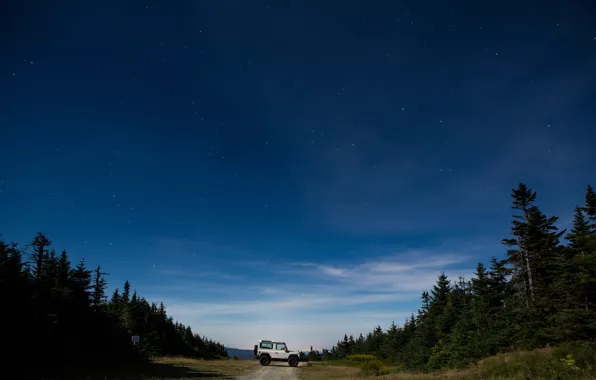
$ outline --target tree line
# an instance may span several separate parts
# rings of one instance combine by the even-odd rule
[[[90,271],[83,259],[73,266],[64,250],[59,256],[51,247],[51,241],[40,232],[27,247],[21,248],[15,243],[7,243],[0,240],[0,301],[2,305],[2,325],[5,332],[2,344],[9,356],[3,356],[3,371],[7,371],[12,366],[18,367],[19,376],[26,378],[69,375],[112,369],[144,362],[152,356],[177,355],[210,359],[228,357],[223,345],[200,335],[167,315],[165,304],[148,301],[131,290],[130,282],[126,281],[121,292],[117,288],[108,301],[105,293],[107,282],[100,266]],[[132,341],[132,336],[140,336],[140,341],[135,345]],[[29,365],[16,364],[29,362]]]
[[[401,327],[393,323],[385,332],[379,325],[365,336],[354,337],[346,335],[330,349],[316,354],[324,360],[342,359],[353,354],[371,354],[407,369],[426,370],[463,367],[484,357],[513,350],[527,350],[574,341],[587,341],[596,339],[596,194],[592,187],[588,185],[583,205],[575,207],[572,227],[569,231],[556,227],[558,217],[546,215],[536,204],[536,192],[523,183],[511,191],[512,205],[514,211],[510,236],[502,240],[507,252],[503,259],[491,258],[487,267],[484,263],[478,263],[473,278],[468,280],[462,277],[454,281],[441,272],[432,290],[422,292],[420,309],[409,317]]]

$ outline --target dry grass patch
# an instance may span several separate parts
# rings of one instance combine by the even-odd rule
[[[177,367],[185,367],[189,369],[200,373],[211,374],[211,377],[218,377],[223,378],[227,377],[231,378],[237,376],[242,376],[247,374],[252,371],[256,370],[259,366],[257,361],[247,360],[200,360],[178,357],[167,357],[154,360],[154,363],[159,364]]]
[[[359,372],[359,368],[323,363],[318,363],[312,363],[311,367],[304,366],[299,368],[297,372],[299,380],[332,380],[355,379],[358,372]]]
[[[255,361],[233,360],[199,360],[180,357],[165,357],[152,360],[149,364],[139,364],[119,371],[107,373],[97,373],[83,378],[77,377],[76,380],[137,380],[168,379],[187,380],[199,378],[226,379],[234,379],[238,376],[244,376],[248,375],[259,367],[259,363]]]
[[[423,373],[401,372],[396,368],[389,367],[385,368],[391,373],[380,376],[363,376],[359,368],[348,361],[327,363],[319,363],[310,368],[304,368],[299,372],[300,380],[328,379],[333,380],[373,380],[425,380],[440,379],[463,380],[569,380],[596,380],[596,347],[588,343],[577,342],[564,344],[555,348],[547,348],[530,351],[521,351],[501,354],[484,359],[464,370],[457,370]]]
[[[297,377],[301,380],[363,380],[370,380],[374,379],[379,380],[424,380],[447,379],[456,379],[469,378],[470,373],[458,371],[448,371],[439,373],[425,374],[420,374],[404,372],[398,372],[381,376],[371,376],[367,377],[359,376],[359,367],[337,365],[322,363],[316,363],[311,367],[305,367],[300,369]]]

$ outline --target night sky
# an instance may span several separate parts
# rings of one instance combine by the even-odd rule
[[[57,1],[8,0],[0,5],[0,230],[3,238],[27,244],[39,230],[53,240],[56,251],[67,250],[75,263],[83,256],[90,267],[100,263],[109,276],[110,291],[128,279],[143,297],[164,302],[174,317],[226,345],[249,349],[258,338],[287,340],[289,348],[328,347],[347,333],[358,334],[402,320],[418,308],[420,291],[431,287],[442,268],[449,276],[470,275],[477,261],[506,253],[499,243],[509,233],[511,189],[521,180],[538,191],[539,206],[566,227],[589,182],[596,186],[596,5],[588,1],[296,1]]]

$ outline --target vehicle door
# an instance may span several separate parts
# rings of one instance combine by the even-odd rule
[[[275,343],[274,346],[274,354],[276,359],[281,360],[285,359],[287,354],[286,351],[286,347],[285,343]]]

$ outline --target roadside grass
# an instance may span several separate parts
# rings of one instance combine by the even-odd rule
[[[233,379],[237,376],[245,376],[259,367],[258,362],[251,360],[200,360],[181,357],[165,357],[155,359],[150,363],[114,373],[100,373],[82,378],[85,380],[141,380],[164,379],[178,379],[178,380],[203,378],[208,379]],[[82,379],[78,376],[77,380]]]
[[[232,378],[236,376],[243,376],[255,370],[260,366],[256,360],[200,360],[177,357],[167,357],[154,360],[153,362],[156,364],[166,365],[176,367],[185,367],[197,372],[202,372],[206,374],[217,375],[211,377],[218,377],[223,378],[227,377]]]
[[[596,349],[594,345],[582,343],[570,343],[554,348],[516,352],[489,357],[463,370],[449,370],[430,373],[417,373],[400,370],[400,366],[393,366],[375,359],[362,357],[349,360],[322,362],[313,362],[310,367],[303,362],[295,369],[298,380],[435,380],[440,379],[463,380],[557,380],[565,379],[574,380],[596,380]],[[244,377],[261,368],[256,360],[199,360],[180,357],[155,358],[151,363],[134,367],[116,374],[99,374],[87,377],[69,377],[78,380],[112,380],[189,379],[205,378],[218,379],[233,379],[238,376]],[[61,380],[68,377],[60,377]]]
[[[376,364],[366,366],[366,362],[351,361],[347,360],[315,363],[310,367],[301,368],[297,373],[300,380],[357,380],[369,379],[386,380],[432,380],[437,379],[470,380],[552,380],[570,379],[596,380],[596,350],[593,346],[581,343],[570,343],[559,347],[539,350],[514,352],[490,357],[482,360],[466,369],[460,370],[450,370],[427,373],[417,373],[399,370],[399,367],[385,365],[377,360],[370,360],[368,364]],[[378,364],[377,376],[370,376],[372,366],[373,371]]]
[[[345,361],[331,362],[313,362],[311,367],[298,367],[297,376],[299,380],[317,380],[321,379],[326,380],[331,380],[358,379],[359,368],[351,365]]]

